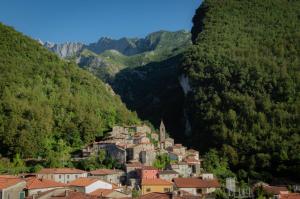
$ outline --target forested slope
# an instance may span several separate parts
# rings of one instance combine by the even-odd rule
[[[299,115],[300,105],[300,13],[300,1],[274,0],[270,1],[252,0],[229,0],[225,1],[213,0],[206,0],[198,9],[193,19],[192,37],[194,46],[185,54],[182,71],[188,77],[192,90],[186,98],[186,107],[192,127],[193,144],[204,151],[213,147],[219,149],[220,153],[228,158],[231,168],[242,178],[247,179],[246,177],[265,179],[269,180],[273,176],[287,176],[300,179],[300,119]]]
[[[71,63],[63,61],[57,56],[47,50],[37,42],[7,26],[0,24],[0,138],[0,153],[5,156],[11,156],[16,153],[20,153],[24,157],[45,157],[52,150],[57,150],[56,144],[58,140],[65,142],[65,144],[75,149],[91,141],[97,136],[101,136],[103,132],[111,127],[115,124],[129,124],[139,122],[136,113],[129,112],[118,96],[113,93],[112,89],[94,76]]]

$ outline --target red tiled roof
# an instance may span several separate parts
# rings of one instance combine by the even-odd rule
[[[288,191],[287,187],[281,186],[272,186],[267,185],[263,186],[263,189],[267,192],[269,193],[278,195],[282,192],[286,192]]]
[[[44,179],[40,179],[33,177],[32,177],[25,179],[26,181],[26,189],[37,189],[48,188],[59,187],[63,187],[67,186],[66,184],[50,180]]]
[[[300,193],[290,193],[286,194],[282,194],[280,195],[280,199],[300,199]]]
[[[13,186],[21,182],[25,182],[21,179],[16,177],[10,176],[3,176],[1,177],[0,178],[0,190],[2,190],[11,186]]]
[[[88,194],[95,196],[102,196],[106,197],[107,196],[111,193],[115,191],[111,189],[98,189]]]
[[[158,169],[152,166],[144,166],[143,165],[142,170],[158,170]]]
[[[174,178],[174,184],[179,188],[219,188],[220,186],[218,180],[214,179],[208,179],[190,178]]]
[[[96,170],[95,170],[89,172],[93,175],[107,175],[114,174],[118,173],[119,170],[105,169],[98,169]]]
[[[43,168],[42,170],[37,173],[40,174],[82,174],[87,172],[85,171],[73,168]]]
[[[162,170],[164,171],[159,171],[159,175],[166,175],[173,174],[177,174],[179,173],[173,170]]]
[[[177,196],[172,196],[172,193],[160,193],[155,192],[147,194],[146,194],[139,197],[138,199],[198,199],[202,198],[198,196],[186,195],[182,196],[176,195]]]
[[[70,186],[76,186],[83,187],[88,186],[93,183],[97,181],[101,181],[99,179],[93,178],[79,178],[77,179],[72,181],[67,184]]]
[[[174,185],[170,182],[162,179],[156,178],[158,179],[142,179],[142,183],[140,184],[145,185]]]
[[[72,191],[68,191],[67,194],[62,195],[58,196],[53,196],[49,198],[51,199],[98,199],[98,197],[96,196],[91,195],[80,192]]]

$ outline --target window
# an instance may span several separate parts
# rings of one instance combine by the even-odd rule
[[[19,197],[20,199],[24,199],[25,197],[25,192],[23,190],[21,193],[20,191]]]
[[[69,179],[69,177],[71,176],[67,175],[67,179]]]
[[[146,191],[147,192],[151,192],[151,188],[147,188]]]
[[[61,179],[61,175],[59,175],[59,179]]]
[[[202,189],[197,189],[196,192],[197,190],[197,194],[201,194],[202,193]]]
[[[164,192],[170,192],[170,188],[164,188]]]
[[[75,179],[79,178],[78,177],[78,175],[75,175]]]

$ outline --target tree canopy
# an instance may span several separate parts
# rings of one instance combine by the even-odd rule
[[[251,177],[268,180],[275,176],[292,176],[300,180],[300,95],[300,20],[299,16],[300,1],[289,1],[277,0],[267,1],[255,0],[251,1],[245,0],[240,1],[234,0],[221,1],[217,0],[205,0],[197,10],[193,20],[192,37],[194,45],[185,53],[182,68],[183,73],[188,77],[191,89],[186,98],[186,107],[192,127],[192,134],[194,145],[201,149],[217,148],[229,160],[230,168],[237,172],[241,178]]]
[[[130,112],[108,85],[105,84],[94,76],[70,62],[64,61],[43,47],[36,41],[14,30],[13,28],[0,24],[0,139],[0,154],[11,157],[18,152],[22,158],[31,157],[45,157],[49,154],[55,156],[60,154],[67,159],[68,146],[74,149],[92,141],[97,136],[101,136],[104,131],[110,128],[115,124],[132,124],[140,122],[135,113]]]

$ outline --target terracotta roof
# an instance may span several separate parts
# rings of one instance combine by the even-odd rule
[[[93,175],[106,175],[115,174],[119,172],[120,172],[120,170],[106,169],[99,169],[95,170],[88,172]]]
[[[66,193],[62,194],[63,195],[49,197],[49,199],[98,199],[98,197],[96,196],[91,195],[80,192],[72,191],[67,191],[67,195]]]
[[[269,193],[278,195],[282,192],[286,192],[288,191],[287,187],[281,186],[272,186],[267,185],[263,186],[263,189],[267,192]]]
[[[188,157],[184,159],[185,162],[189,164],[200,164],[200,161],[196,159],[193,157]]]
[[[13,186],[21,182],[25,182],[23,180],[17,177],[7,176],[3,176],[1,177],[0,178],[0,190],[2,190],[11,186]]]
[[[212,187],[216,188],[220,187],[218,180],[214,179],[208,179],[190,178],[174,178],[174,184],[179,188],[214,188]]]
[[[177,174],[179,173],[173,170],[162,170],[164,171],[159,171],[159,175],[164,175],[173,174]]]
[[[106,197],[107,196],[111,193],[115,191],[111,189],[98,189],[88,194],[95,196],[102,196]]]
[[[30,190],[31,189],[37,189],[48,188],[59,187],[63,187],[67,186],[66,184],[50,180],[44,179],[39,179],[35,177],[31,177],[24,180],[26,180],[26,189]]]
[[[42,170],[37,173],[39,174],[79,174],[88,173],[85,171],[73,168],[46,168],[42,169]]]
[[[186,195],[182,196],[176,195],[177,196],[172,196],[172,193],[162,193],[155,192],[147,194],[146,194],[139,197],[138,199],[200,199],[200,197],[198,196]]]
[[[145,185],[174,185],[170,182],[162,179],[142,179],[142,183],[140,184]]]
[[[93,178],[79,178],[77,179],[72,181],[67,184],[71,186],[76,186],[83,187],[88,186],[93,183],[97,181],[101,181],[99,179]]]
[[[300,199],[300,193],[290,193],[286,194],[282,194],[280,195],[280,199]]]
[[[172,198],[171,194],[163,193],[157,193],[153,192],[155,193],[150,193],[139,197],[139,199],[170,199]]]
[[[142,170],[158,170],[158,169],[152,166],[144,166],[143,165]]]

